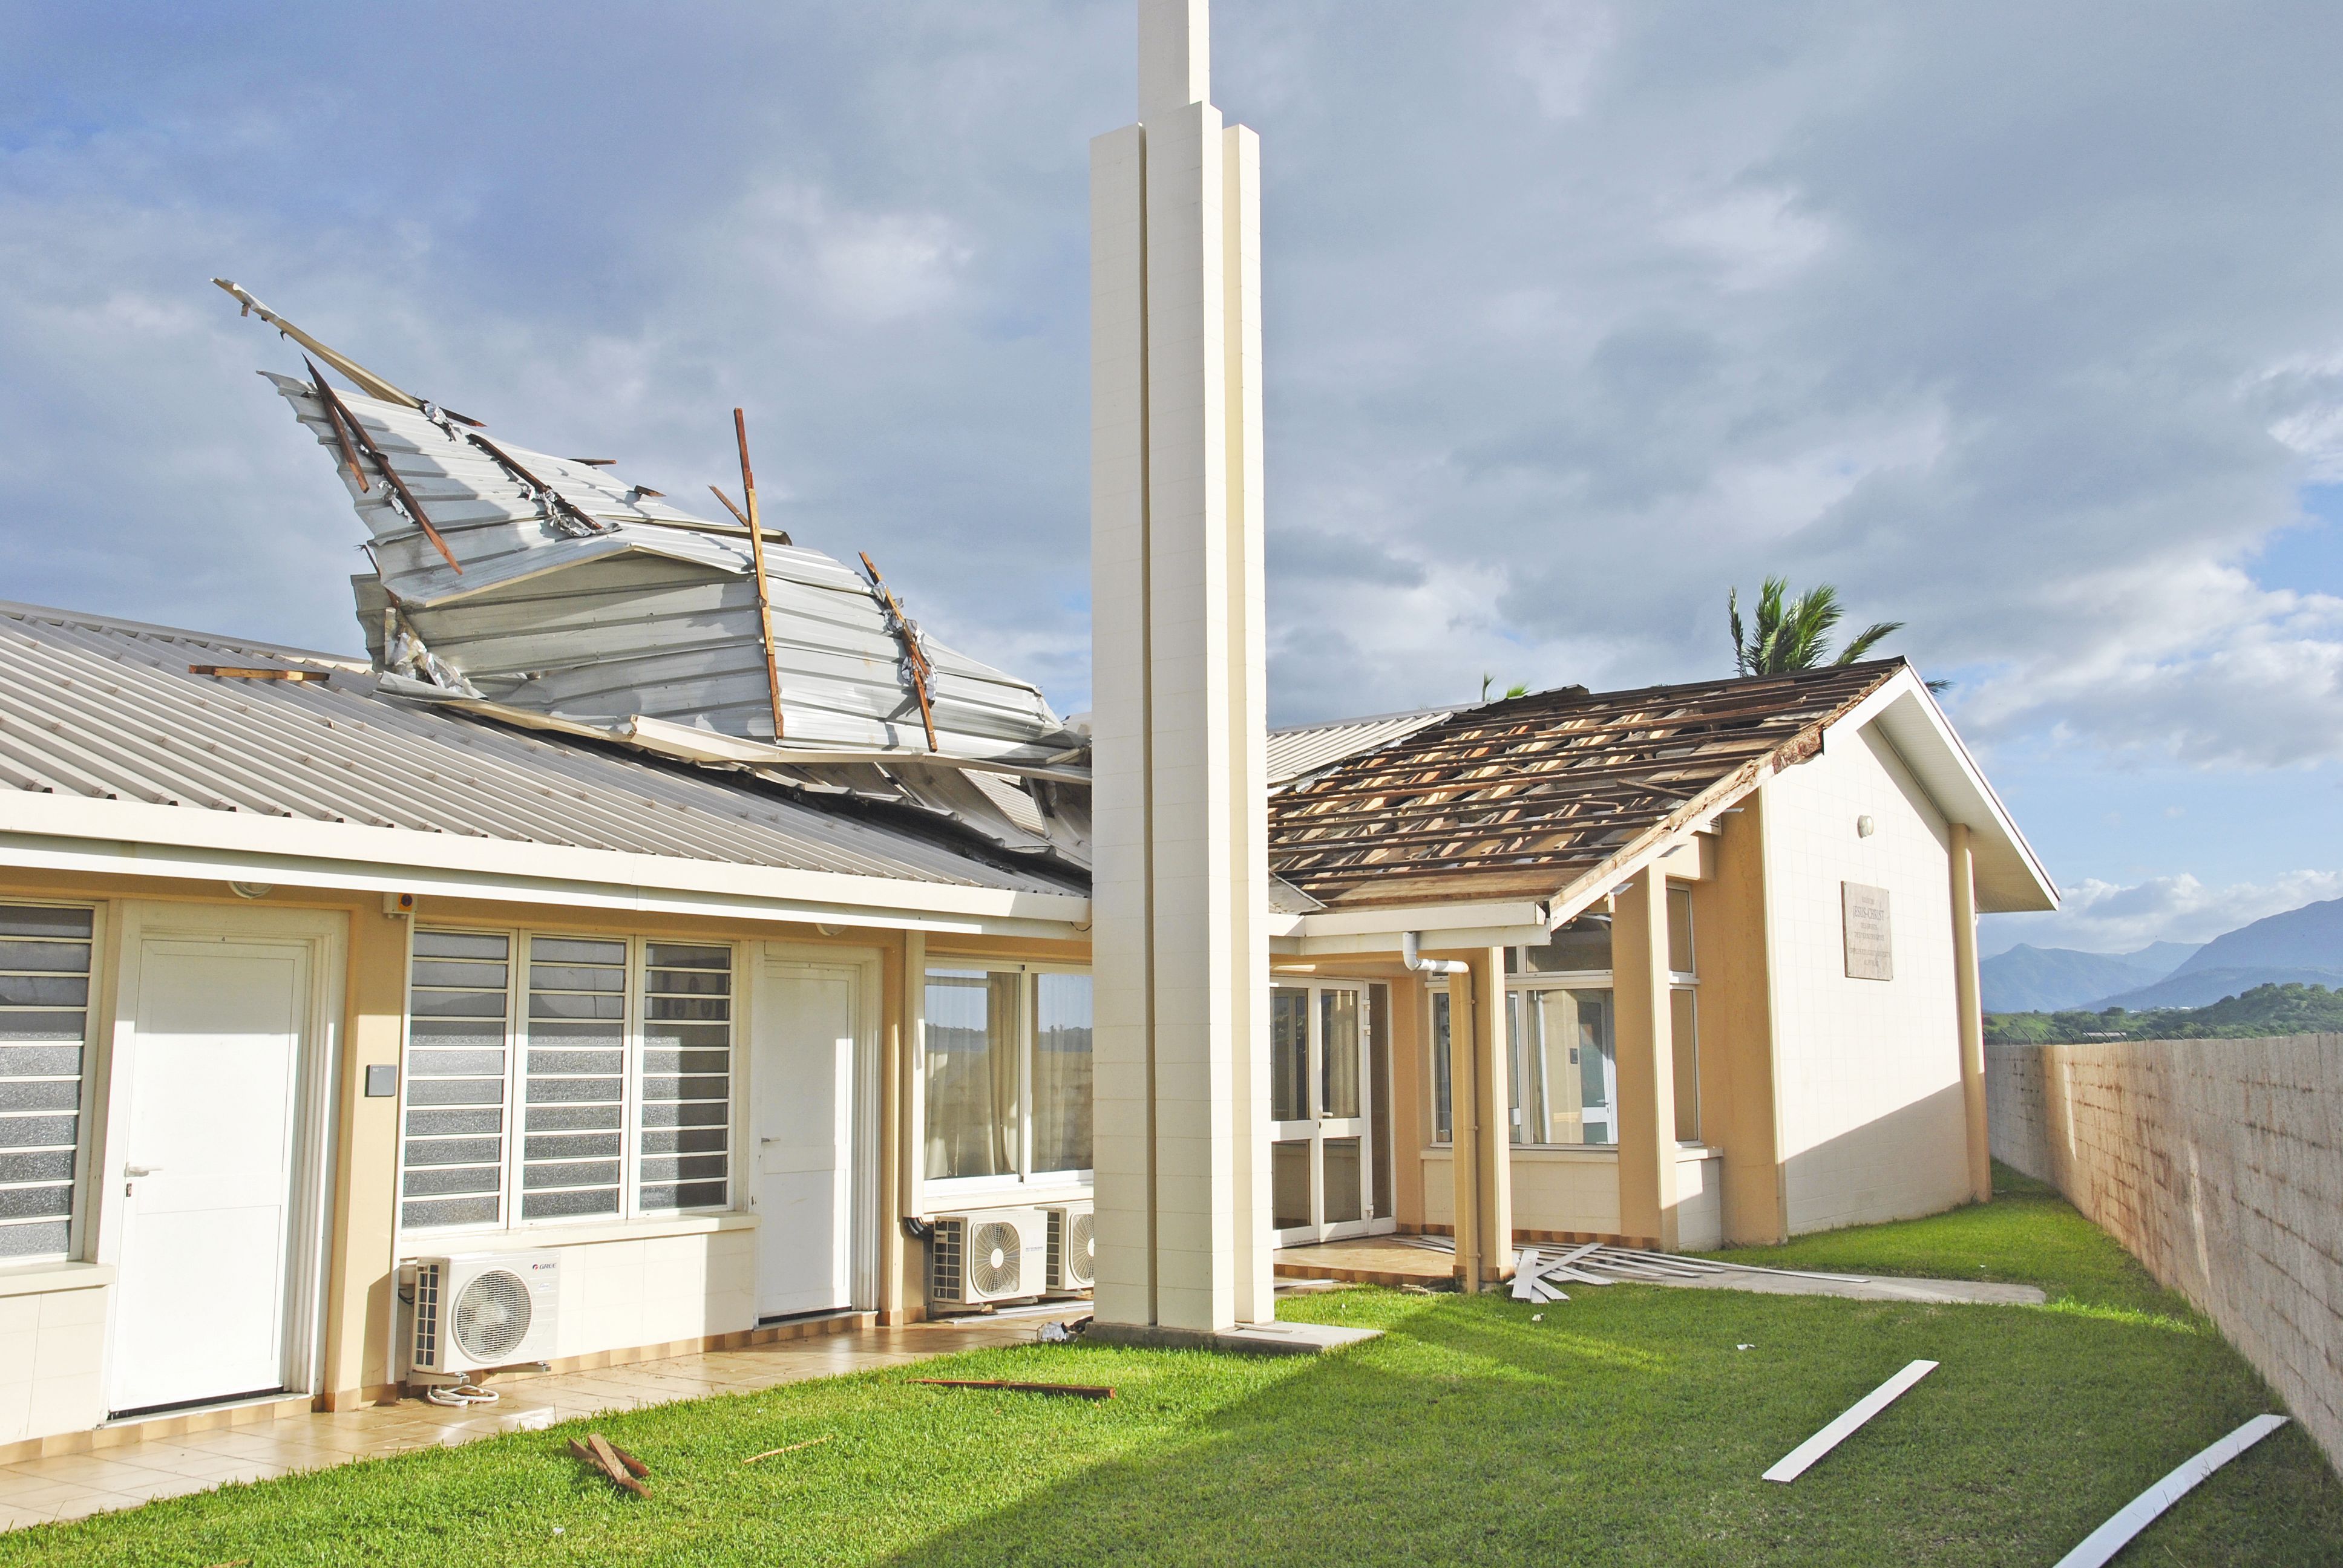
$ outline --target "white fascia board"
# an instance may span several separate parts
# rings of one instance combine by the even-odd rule
[[[1299,916],[1298,937],[1307,940],[1357,934],[1395,936],[1411,930],[1430,935],[1457,930],[1499,927],[1545,927],[1547,908],[1539,900],[1462,900],[1406,906],[1314,911]]]
[[[1415,925],[1380,930],[1318,936],[1272,937],[1271,952],[1281,957],[1326,957],[1395,954],[1401,950],[1401,934],[1406,929],[1423,932],[1423,948],[1433,952],[1543,944],[1552,934],[1543,920],[1524,923],[1461,927],[1430,928]]]
[[[1907,667],[1830,728],[1859,730],[1875,723],[1947,819],[1969,826],[1977,869],[1979,908],[1986,912],[2056,910],[2061,899],[2056,886],[1920,677]]]
[[[1397,953],[1406,931],[1422,932],[1426,950],[1440,950],[1537,944],[1548,939],[1547,907],[1534,900],[1461,900],[1396,908],[1318,911],[1297,916],[1272,916],[1271,951],[1280,956],[1338,956]]]
[[[1090,900],[1076,896],[736,864],[349,824],[323,823],[137,802],[97,801],[25,793],[13,799],[8,831],[0,832],[0,862],[40,869],[208,878],[531,902],[594,902],[597,907],[679,910],[689,907],[735,918],[819,920],[826,923],[1059,937],[1081,934],[1090,921]]]

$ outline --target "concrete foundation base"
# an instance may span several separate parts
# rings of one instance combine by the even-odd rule
[[[1342,1349],[1380,1337],[1383,1331],[1304,1323],[1239,1324],[1228,1330],[1214,1332],[1146,1325],[1093,1322],[1084,1337],[1094,1342],[1147,1348],[1188,1349],[1263,1355],[1305,1355]]]

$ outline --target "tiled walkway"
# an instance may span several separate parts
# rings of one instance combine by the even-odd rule
[[[451,1410],[417,1400],[335,1413],[300,1413],[275,1421],[0,1465],[0,1530],[78,1517],[240,1482],[288,1474],[430,1446],[452,1445],[514,1431],[540,1429],[578,1417],[719,1394],[747,1392],[794,1382],[910,1362],[960,1351],[1030,1342],[1044,1322],[1086,1314],[1087,1304],[1068,1302],[1066,1311],[1040,1315],[979,1318],[886,1328],[577,1372],[497,1377],[491,1385],[503,1396],[497,1404]]]

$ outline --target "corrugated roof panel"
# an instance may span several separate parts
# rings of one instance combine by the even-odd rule
[[[372,672],[331,656],[19,605],[0,605],[0,782],[10,788],[176,806],[755,866],[1040,892],[1067,892],[1065,882],[977,859],[951,844],[882,822],[840,817],[714,771],[694,772],[549,735],[528,734],[378,691]],[[190,674],[191,663],[311,669],[323,680],[244,679]]]
[[[1268,783],[1272,790],[1354,755],[1393,741],[1452,715],[1453,709],[1432,709],[1271,729],[1268,736]]]

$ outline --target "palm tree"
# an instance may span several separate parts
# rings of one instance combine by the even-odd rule
[[[1835,586],[1825,582],[1811,588],[1794,600],[1787,599],[1788,579],[1773,576],[1765,579],[1756,607],[1754,633],[1746,632],[1737,601],[1737,588],[1728,590],[1728,608],[1737,673],[1744,676],[1775,675],[1815,668],[1826,663],[1843,666],[1859,661],[1886,637],[1904,627],[1902,621],[1873,623],[1855,635],[1833,657],[1828,656],[1827,638],[1845,615]]]

